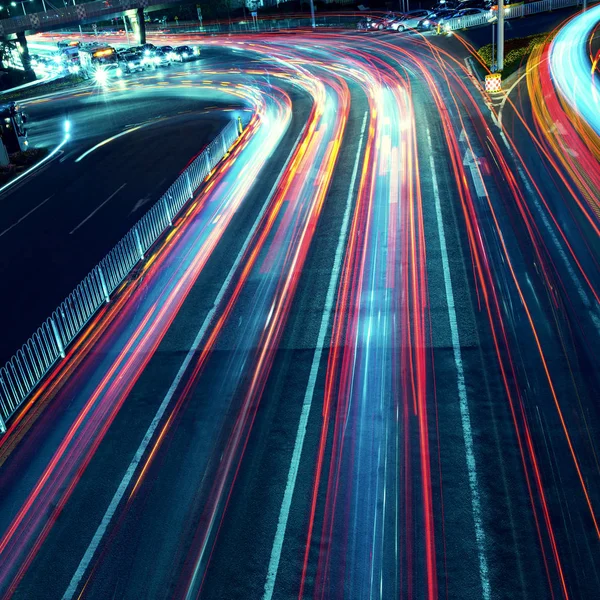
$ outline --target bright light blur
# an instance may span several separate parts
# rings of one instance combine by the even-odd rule
[[[98,68],[95,72],[94,76],[97,83],[103,86],[107,84],[108,80],[108,74],[105,69],[101,68]]]

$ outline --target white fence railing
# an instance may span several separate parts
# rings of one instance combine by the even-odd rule
[[[238,136],[238,124],[233,120],[223,130],[193,161],[146,214],[141,218],[99,264],[95,267],[10,360],[0,370],[0,433],[6,432],[6,422],[41,381],[58,359],[65,356],[65,349],[82,330],[87,323],[103,304],[108,303],[111,295],[155,242],[172,224],[174,218],[190,199],[210,172],[228,152]]]
[[[582,4],[581,0],[541,0],[536,2],[523,3],[505,6],[505,19],[512,19],[563,8],[578,6]],[[496,13],[490,13],[482,15],[475,15],[450,19],[443,22],[443,30],[450,31],[483,25],[487,23],[492,23],[492,18]]]

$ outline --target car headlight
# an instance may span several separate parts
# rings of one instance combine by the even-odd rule
[[[108,76],[107,72],[103,69],[98,69],[95,73],[95,78],[98,83],[102,85],[106,84],[107,80],[108,80]]]
[[[160,57],[154,57],[154,59],[153,59],[155,64],[160,64],[161,60]]]
[[[425,20],[423,23],[424,26],[428,26],[430,25],[430,21],[429,20]]]
[[[123,72],[121,68],[117,68],[115,72],[117,77],[121,77],[123,76]]]
[[[182,55],[182,56],[184,59],[188,57],[188,53],[187,52],[183,52]]]
[[[128,64],[128,68],[133,69],[135,66],[136,65],[132,62],[129,62]]]
[[[200,51],[198,47],[194,47],[193,49],[193,53],[194,55],[198,55]]]
[[[146,56],[150,56],[150,52],[147,48],[147,50],[145,50],[144,55]]]

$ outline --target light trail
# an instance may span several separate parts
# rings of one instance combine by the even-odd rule
[[[181,34],[155,38],[173,41],[199,40],[217,50],[250,51],[259,68],[203,69],[204,85],[241,94],[257,111],[248,135],[144,273],[144,282],[104,311],[78,349],[41,391],[40,406],[72,394],[80,398],[76,418],[0,538],[0,563],[6,595],[16,589],[120,409],[271,155],[293,115],[287,89],[300,90],[312,100],[304,130],[221,302],[151,442],[98,550],[82,570],[83,596],[98,597],[116,562],[124,574],[138,574],[135,559],[121,553],[133,523],[145,523],[151,507],[171,519],[162,553],[178,558],[172,572],[151,574],[153,584],[187,600],[204,595],[227,525],[244,470],[256,451],[249,441],[276,400],[268,395],[269,384],[282,362],[284,334],[297,317],[293,310],[327,204],[336,202],[331,186],[340,172],[352,105],[367,98],[369,122],[341,271],[331,329],[314,399],[322,412],[294,469],[310,472],[301,503],[291,494],[287,501],[296,509],[295,538],[288,547],[284,533],[266,532],[278,536],[278,562],[295,561],[287,576],[270,582],[267,592],[318,598],[459,597],[462,593],[487,598],[502,594],[507,565],[514,567],[514,594],[526,597],[582,597],[597,566],[599,477],[595,432],[600,419],[593,400],[599,377],[591,368],[600,345],[594,319],[600,281],[597,258],[597,131],[585,103],[563,101],[577,87],[555,90],[549,65],[554,51],[562,71],[571,50],[560,38],[533,54],[528,80],[534,124],[517,114],[543,168],[533,169],[521,145],[484,113],[482,99],[461,62],[423,37],[396,44],[386,35],[368,37],[333,32],[259,37],[242,35],[224,39]],[[172,481],[186,482],[163,497],[166,465],[177,470]],[[7,482],[14,474],[9,452],[20,451],[19,442],[6,443]],[[547,191],[546,173],[562,185],[552,196]],[[13,434],[34,412],[33,404],[12,426]],[[187,440],[182,457],[171,449],[182,435]],[[424,175],[423,165],[435,170],[435,186]],[[497,533],[497,514],[511,523]],[[258,574],[261,591],[268,568]]]

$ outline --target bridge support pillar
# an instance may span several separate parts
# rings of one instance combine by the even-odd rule
[[[17,48],[18,48],[25,73],[28,80],[35,80],[36,77],[31,65],[31,60],[29,52],[28,47],[27,41],[24,32],[19,32],[16,34],[17,42]]]
[[[128,10],[125,14],[129,19],[131,24],[131,28],[133,32],[136,39],[137,44],[141,45],[146,43],[146,33],[145,26],[144,13],[143,8],[136,8],[138,9]]]

